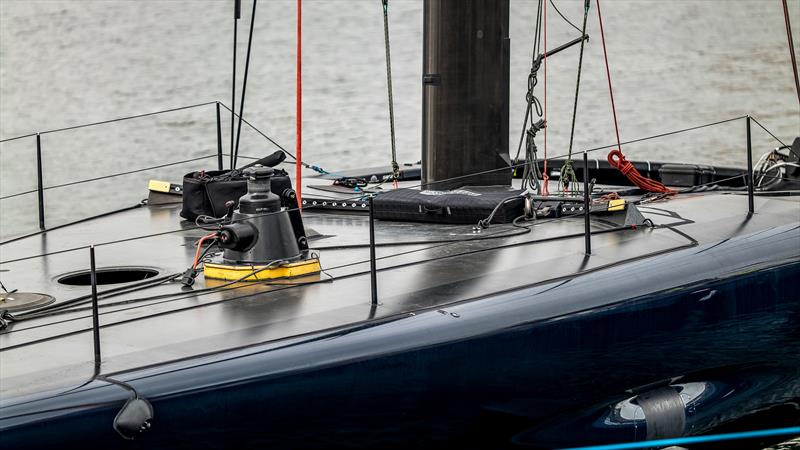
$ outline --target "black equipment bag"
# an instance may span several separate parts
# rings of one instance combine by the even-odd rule
[[[509,223],[524,213],[524,198],[519,195],[524,191],[501,188],[484,188],[467,187],[454,190],[444,191],[402,189],[386,191],[376,196],[373,202],[374,214],[377,219],[455,224],[476,224],[481,220],[486,219],[499,204],[506,200],[498,209],[493,218],[492,223]]]
[[[218,218],[224,216],[227,210],[225,204],[232,199],[238,205],[239,198],[247,193],[247,180],[242,171],[251,166],[258,164],[265,166],[274,167],[285,159],[285,154],[281,151],[277,151],[271,155],[232,171],[228,170],[203,171],[187,173],[183,179],[182,209],[180,214],[184,219],[195,220],[200,214]],[[286,171],[279,169],[275,169],[275,173],[271,179],[271,191],[280,197],[283,203],[283,191],[292,188],[291,181]],[[297,205],[282,205],[292,207]]]

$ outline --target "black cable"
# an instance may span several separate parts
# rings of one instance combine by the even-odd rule
[[[580,28],[579,28],[575,25],[563,14],[561,12],[552,0],[548,0],[553,7],[559,16],[577,31],[580,33],[581,32]]]
[[[246,57],[244,74],[241,97],[240,101],[239,120],[233,158],[233,163],[230,170],[236,169],[238,151],[240,142],[241,128],[246,92],[250,60],[254,27],[257,2],[257,0],[253,0],[253,4],[251,18],[247,50]]]
[[[235,117],[248,126],[257,133],[263,137],[276,147],[283,152],[288,156],[292,158],[296,161],[296,156],[287,150],[263,132],[257,128],[248,121],[237,114],[228,107],[223,103],[220,103],[220,105],[231,113]],[[242,157],[237,154],[237,158]],[[255,159],[261,159],[259,158],[252,158]],[[302,164],[305,166],[307,164]]]
[[[238,20],[240,16],[241,0],[234,0],[234,22],[232,60],[232,74],[231,109],[228,111],[231,111],[230,150],[230,158],[229,169],[233,170],[234,164],[233,157],[234,153],[235,119],[232,109],[235,109],[236,77],[237,52],[238,36]]]
[[[773,138],[783,146],[787,148],[787,144],[786,144],[758,121],[757,119],[751,116],[747,116],[745,117],[750,117],[752,121],[753,121]]]

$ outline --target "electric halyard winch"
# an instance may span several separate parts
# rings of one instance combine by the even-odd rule
[[[238,208],[234,210],[235,203],[228,202],[228,213],[215,237],[219,246],[224,249],[223,253],[204,263],[203,271],[205,278],[247,281],[292,277],[320,272],[321,268],[317,256],[309,251],[300,213],[296,206],[296,193],[291,189],[285,189],[280,197],[271,191],[271,179],[274,173],[273,168],[256,165],[243,171],[247,178],[247,193],[239,199]]]

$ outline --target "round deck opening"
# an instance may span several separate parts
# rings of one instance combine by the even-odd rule
[[[101,268],[96,270],[97,284],[99,285],[120,284],[141,281],[158,275],[158,271],[153,269],[137,267],[117,267],[115,268]],[[89,269],[61,276],[57,281],[61,284],[76,286],[91,286],[91,273]]]

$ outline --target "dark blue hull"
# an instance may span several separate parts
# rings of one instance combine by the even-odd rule
[[[152,403],[155,413],[153,428],[136,440],[123,442],[109,425],[130,393],[119,386],[97,381],[75,391],[5,407],[0,438],[4,448],[51,448],[56,441],[60,445],[106,448],[344,448],[444,448],[558,447],[646,439],[644,421],[612,422],[608,417],[614,405],[641,392],[675,384],[701,386],[704,393],[685,412],[684,435],[800,423],[800,262],[797,257],[800,229],[793,225],[614,266],[575,277],[338,330],[109,376],[127,382]]]

